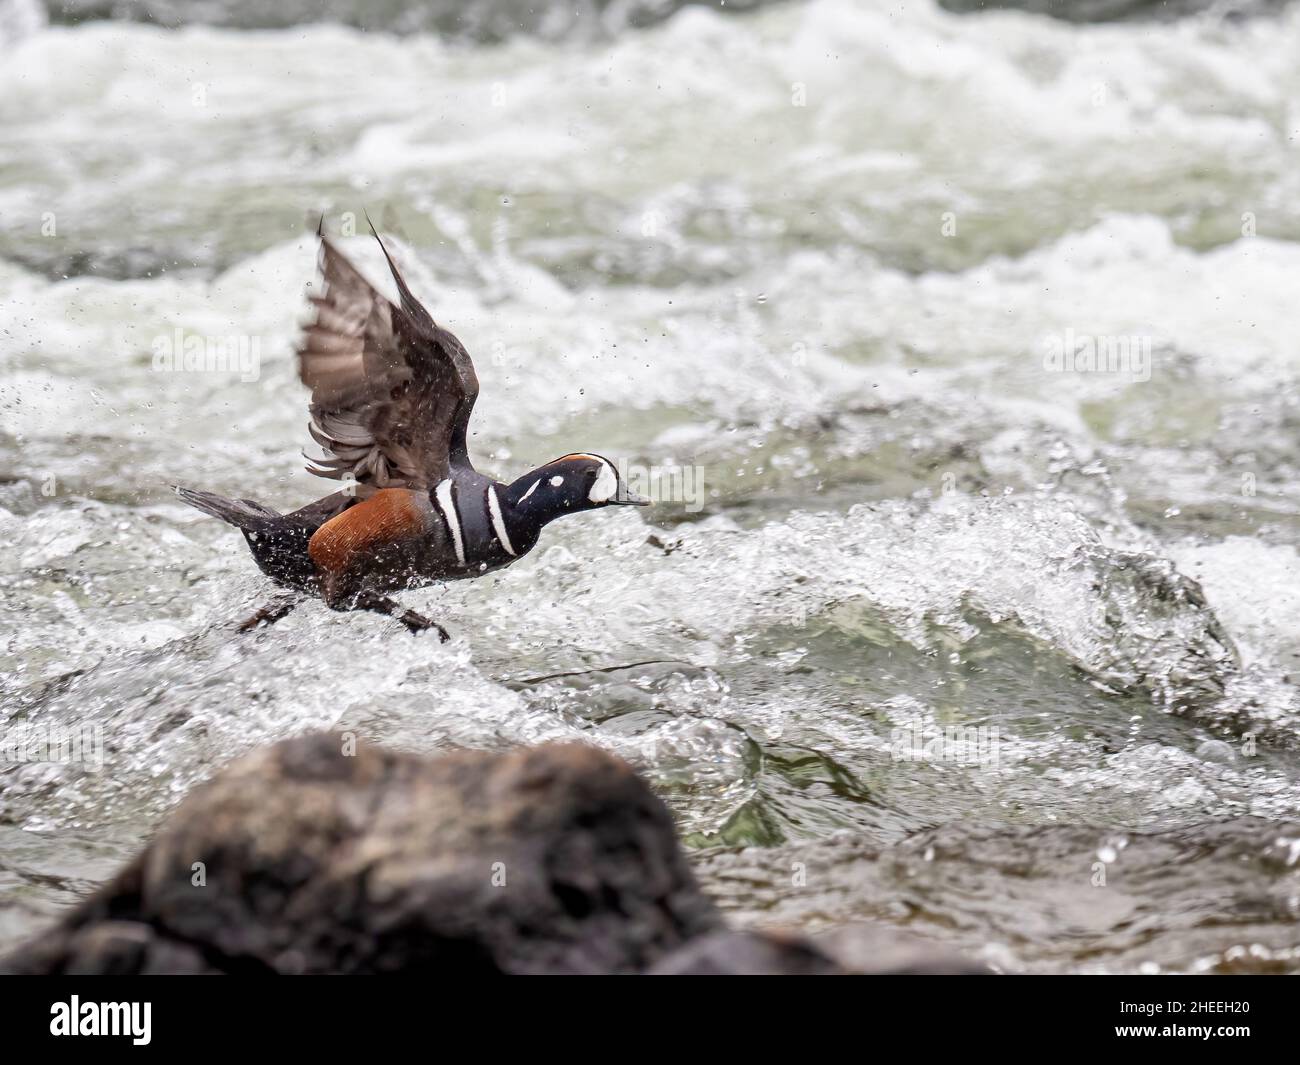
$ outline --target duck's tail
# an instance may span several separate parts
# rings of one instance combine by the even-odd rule
[[[277,512],[251,500],[232,500],[210,492],[171,485],[173,491],[186,503],[208,514],[245,530],[264,524],[268,518],[273,519],[281,517]]]

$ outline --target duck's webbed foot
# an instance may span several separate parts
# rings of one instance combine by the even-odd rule
[[[242,632],[251,631],[263,626],[268,626],[289,614],[300,602],[300,596],[284,596],[273,600],[249,617],[238,626],[237,631]]]
[[[361,593],[352,601],[352,608],[373,611],[393,617],[403,624],[413,633],[419,633],[430,630],[436,631],[441,642],[448,642],[450,637],[446,630],[439,624],[414,611],[404,609],[399,603],[386,597],[372,593]]]

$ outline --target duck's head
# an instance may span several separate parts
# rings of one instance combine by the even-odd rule
[[[584,453],[565,455],[534,470],[512,483],[507,492],[507,500],[515,511],[533,515],[545,522],[567,513],[575,513],[615,505],[649,506],[651,501],[629,490],[614,463],[602,456]]]

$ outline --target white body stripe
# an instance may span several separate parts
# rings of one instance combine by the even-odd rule
[[[465,566],[465,554],[462,530],[452,493],[453,482],[448,478],[439,483],[435,490],[435,497],[438,507],[451,534],[455,551],[460,566]]]
[[[506,551],[513,557],[516,553],[507,534],[495,485],[490,484],[487,489],[487,500],[490,517],[493,528],[499,541]]]

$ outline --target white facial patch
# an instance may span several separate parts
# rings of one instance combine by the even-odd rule
[[[551,478],[549,482],[552,487],[559,487],[563,482],[564,478],[560,475],[556,475]]]
[[[541,482],[539,478],[532,484],[520,499],[520,504],[522,502],[532,495]]]
[[[589,493],[589,501],[593,503],[605,503],[614,497],[618,489],[618,479],[616,471],[608,460],[601,459],[602,466],[600,472]]]

